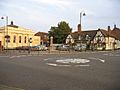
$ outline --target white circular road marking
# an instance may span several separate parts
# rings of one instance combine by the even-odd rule
[[[85,59],[73,58],[71,59],[58,59],[53,62],[54,61],[45,63],[50,66],[55,66],[53,67],[61,66],[66,67],[73,66],[77,67],[82,66],[82,67],[85,66],[83,67],[87,66],[91,66],[88,64],[87,65],[85,64],[90,62],[90,60]],[[47,60],[48,62],[48,59],[44,59]],[[50,58],[50,60],[51,60],[51,59]],[[54,60],[54,59],[53,58],[53,60]],[[82,64],[83,64],[84,65],[82,65]]]
[[[72,59],[66,59],[60,60],[56,60],[56,62],[61,63],[75,63],[77,64],[82,63],[86,63],[91,61],[86,59],[80,59],[74,58]]]

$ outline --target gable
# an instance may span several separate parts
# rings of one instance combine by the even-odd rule
[[[72,35],[68,35],[67,38],[68,39],[73,39]]]
[[[94,42],[97,43],[99,41],[105,42],[105,37],[103,33],[99,30],[98,30],[94,38]]]
[[[98,31],[95,36],[97,37],[100,36],[104,36],[101,31]]]
[[[66,44],[70,43],[74,43],[74,39],[73,39],[72,35],[69,34],[66,39]]]

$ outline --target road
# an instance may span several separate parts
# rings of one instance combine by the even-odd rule
[[[110,51],[108,52],[82,52],[78,53],[56,54],[49,54],[29,55],[7,55],[9,56],[4,55],[0,55],[0,90],[120,90],[120,51]],[[66,60],[69,59],[74,59],[72,60],[80,59],[84,59],[89,60],[89,62],[81,63],[74,63],[70,62],[66,63],[60,63],[55,61],[58,60]],[[5,88],[9,88],[10,89],[5,89]]]

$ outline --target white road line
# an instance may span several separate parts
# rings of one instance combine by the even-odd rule
[[[57,64],[51,63],[46,63],[47,65],[52,66],[57,66]]]
[[[8,56],[0,56],[1,57],[10,57]]]
[[[24,90],[24,89],[13,87],[8,86],[4,85],[0,85],[0,90]]]
[[[101,59],[97,59],[99,60],[104,63],[105,63],[105,60]]]
[[[57,65],[60,66],[67,67],[72,65]]]
[[[117,56],[115,57],[120,56],[119,54],[107,53],[109,54],[104,54],[102,55],[111,56]]]
[[[17,58],[24,57],[35,56],[42,56],[40,55],[21,55],[17,56],[18,55],[14,56],[9,56],[9,58]]]
[[[46,63],[47,65],[57,67],[58,66],[60,66],[67,67],[72,65],[60,65],[53,63]]]
[[[102,61],[100,62],[105,63],[105,60],[98,58],[93,57],[89,57],[89,59],[92,59]]]
[[[8,58],[15,58],[26,57],[26,55],[21,55],[19,56],[12,56]]]
[[[116,56],[120,56],[119,54],[116,54]]]
[[[79,66],[83,67],[87,67],[91,65],[87,64],[85,65],[75,65],[75,67],[81,67]]]
[[[74,66],[72,65],[61,65],[53,63],[46,63],[47,65],[57,67],[67,67]],[[91,65],[88,64],[86,65],[74,65],[76,67],[87,67]]]
[[[106,56],[110,54],[102,54]]]

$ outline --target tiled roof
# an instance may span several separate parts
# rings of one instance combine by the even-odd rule
[[[39,32],[34,35],[36,36],[47,35],[49,34],[45,32]]]
[[[96,30],[82,31],[80,33],[76,31],[76,32],[71,33],[71,34],[74,39],[78,39],[79,35],[83,37],[85,40],[86,35],[89,35],[87,36],[91,37],[91,39],[92,41],[95,36],[97,32],[97,31],[101,31],[101,33],[102,33],[104,37],[114,37],[116,39],[120,40],[120,29],[118,28],[114,28],[113,30],[107,31],[109,30],[100,29]]]
[[[97,30],[90,30],[88,31],[81,31],[80,33],[76,32],[71,33],[71,34],[74,39],[78,39],[79,36],[82,36],[84,40],[87,34],[91,39],[92,40],[96,34]]]
[[[108,31],[103,29],[97,29],[100,30],[102,34],[106,37],[115,37],[113,38],[118,39],[118,34],[117,36],[114,32],[113,34],[114,31],[112,30]],[[119,33],[120,35],[120,32]],[[119,40],[120,40],[120,39],[119,38]]]
[[[102,31],[100,32],[104,35],[103,36],[107,37],[109,35],[108,32],[108,31],[102,29],[98,29],[98,31]]]
[[[115,28],[110,32],[119,40],[120,40],[120,29],[119,28]]]

